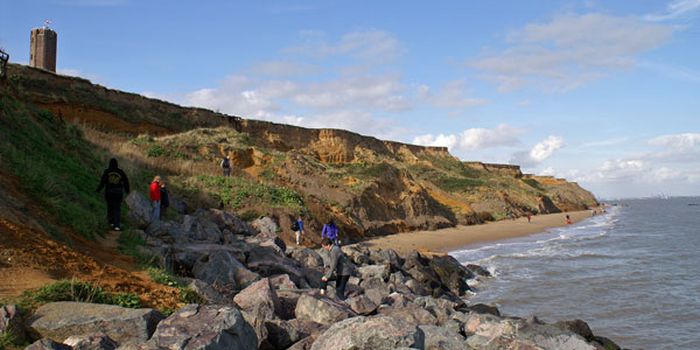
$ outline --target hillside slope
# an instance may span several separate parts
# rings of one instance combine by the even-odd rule
[[[342,130],[328,129],[311,129],[229,116],[198,108],[187,108],[137,95],[104,88],[83,79],[61,76],[19,65],[10,65],[8,78],[3,90],[17,101],[48,110],[49,114],[77,130],[74,137],[95,145],[103,152],[129,162],[132,168],[127,170],[149,175],[157,173],[167,177],[173,193],[191,204],[221,205],[245,217],[271,215],[277,219],[284,231],[288,231],[289,221],[299,213],[304,214],[312,233],[308,238],[317,242],[322,223],[332,218],[338,222],[346,240],[419,229],[430,229],[502,219],[509,215],[521,216],[528,212],[541,213],[585,209],[598,204],[593,195],[576,184],[561,179],[524,175],[517,166],[462,162],[449,154],[446,148],[417,146],[381,140]],[[218,162],[225,155],[232,157],[236,170],[230,179],[219,176]],[[90,163],[95,178],[99,171],[99,159]],[[136,186],[146,187],[146,175]],[[100,203],[92,203],[90,208],[99,210]]]

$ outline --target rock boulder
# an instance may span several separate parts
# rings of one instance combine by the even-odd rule
[[[295,310],[296,319],[312,321],[324,325],[329,325],[344,319],[355,316],[355,313],[348,307],[346,305],[321,296],[309,294],[302,294],[298,300]]]
[[[328,349],[343,350],[391,350],[403,347],[424,349],[424,333],[415,326],[400,319],[383,316],[358,316],[337,323],[321,334],[313,344],[310,350],[324,350]]]

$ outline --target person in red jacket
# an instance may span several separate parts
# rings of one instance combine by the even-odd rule
[[[158,223],[160,217],[161,199],[161,188],[160,184],[161,178],[160,176],[155,176],[150,186],[150,198],[152,206],[152,211],[151,224]]]

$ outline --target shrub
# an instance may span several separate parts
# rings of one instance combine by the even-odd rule
[[[115,305],[132,308],[137,308],[142,306],[139,298],[136,294],[130,293],[111,293],[106,291],[99,286],[95,286],[90,283],[73,279],[74,280],[62,280],[31,291],[27,291],[22,294],[20,302],[21,306],[29,309],[42,304],[61,301],[71,301]]]
[[[173,287],[178,287],[179,285],[175,277],[168,273],[165,269],[159,268],[149,267],[146,271],[151,279],[155,282],[161,284]]]
[[[146,153],[148,157],[160,157],[165,155],[166,153],[165,149],[160,145],[155,144],[149,147]]]

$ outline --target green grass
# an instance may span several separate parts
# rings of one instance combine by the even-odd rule
[[[14,174],[20,179],[21,190],[29,195],[61,224],[68,225],[84,237],[93,238],[96,231],[106,228],[106,211],[104,199],[95,192],[103,165],[93,147],[84,138],[79,128],[56,117],[48,111],[22,104],[8,96],[0,96],[0,112],[2,124],[0,131],[0,166]]]
[[[141,235],[136,234],[130,230],[124,230],[120,235],[117,241],[118,245],[118,250],[122,253],[134,257],[138,263],[145,266],[149,265],[152,261],[153,257],[144,255],[139,249],[139,247],[145,246],[146,243],[144,239]]]
[[[149,276],[154,282],[165,285],[173,287],[177,287],[180,285],[177,281],[174,276],[173,276],[164,269],[160,268],[153,267],[149,267],[146,271]]]
[[[70,301],[116,305],[131,308],[140,308],[141,304],[139,296],[133,293],[111,293],[106,291],[100,287],[87,282],[73,279],[74,280],[62,280],[45,286],[38,289],[24,292],[20,297],[18,303],[23,309],[30,310],[47,303],[63,301]]]
[[[543,189],[540,183],[534,179],[523,179],[522,181],[526,183],[528,185],[540,191],[545,191],[544,187]]]
[[[480,179],[466,178],[460,178],[444,176],[433,182],[442,189],[449,192],[456,192],[463,191],[478,187],[484,185],[484,181]]]
[[[186,179],[184,185],[187,190],[194,191],[200,190],[204,191],[219,201],[235,209],[240,208],[248,204],[264,204],[273,207],[285,207],[297,209],[302,208],[304,204],[302,197],[295,191],[289,188],[261,183],[251,179],[235,176],[227,177],[208,175],[201,175]]]

